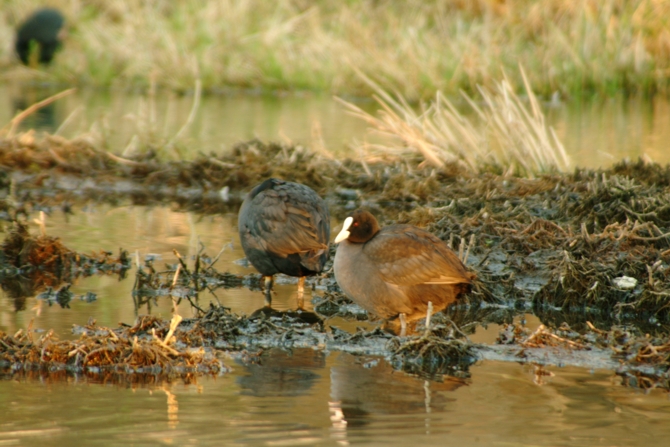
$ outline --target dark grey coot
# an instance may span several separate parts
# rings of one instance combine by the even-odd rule
[[[321,273],[328,258],[328,248],[330,232],[330,218],[327,205],[317,193],[307,186],[297,183],[270,178],[255,187],[245,198],[239,211],[238,228],[242,247],[248,260],[265,278],[267,305],[271,300],[272,276],[278,273],[299,277],[298,296],[299,307],[302,307],[302,296],[305,277]]]
[[[475,275],[469,272],[447,244],[432,234],[415,226],[400,224],[380,227],[375,217],[369,211],[358,209],[345,219],[342,230],[334,240],[338,245],[334,261],[335,277],[341,289],[355,302],[367,311],[385,319],[405,316],[407,320],[414,320],[425,316],[430,301],[436,312],[455,302],[459,295],[468,291]]]
[[[58,10],[51,8],[43,8],[36,11],[22,22],[17,31],[15,46],[16,52],[23,64],[28,65],[30,61],[31,50],[38,51],[37,62],[46,64],[50,63],[61,44],[61,33],[64,23],[64,17]]]

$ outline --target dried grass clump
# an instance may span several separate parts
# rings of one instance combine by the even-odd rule
[[[496,340],[497,344],[507,345],[514,344],[518,345],[524,348],[541,348],[554,347],[575,350],[588,350],[592,348],[592,342],[582,335],[572,330],[566,323],[562,323],[559,328],[551,328],[541,324],[533,331],[517,322],[503,325]]]
[[[190,347],[180,348],[174,342],[181,334],[176,330],[181,318],[177,316],[170,323],[151,316],[137,318],[135,325],[114,330],[98,326],[93,322],[82,328],[83,334],[79,340],[57,340],[52,331],[36,339],[30,331],[25,332],[21,330],[13,335],[0,333],[0,361],[12,364],[14,369],[53,370],[63,369],[73,372],[100,371],[160,373],[165,374],[192,372],[196,371],[214,373],[219,372],[225,368],[213,355],[202,348],[195,349]]]
[[[46,236],[44,226],[44,219],[36,220],[41,227],[42,234],[35,236],[31,235],[26,225],[18,221],[13,221],[7,230],[5,238],[0,245],[0,277],[5,295],[14,301],[14,306],[17,311],[25,309],[27,298],[34,296],[51,304],[57,303],[63,307],[68,307],[74,295],[69,289],[73,281],[82,276],[113,274],[123,278],[130,264],[127,252],[121,249],[118,257],[114,258],[110,252],[101,251],[97,253],[83,254],[75,252],[66,247],[58,238]],[[95,295],[90,292],[79,297],[89,302],[95,299]],[[20,214],[15,203],[10,203],[9,211],[14,214]]]
[[[38,290],[44,286],[54,286],[81,275],[87,276],[96,273],[121,273],[130,267],[130,262],[127,252],[121,250],[118,258],[114,259],[109,252],[103,252],[86,255],[78,253],[69,249],[57,238],[43,234],[36,236],[30,234],[26,225],[14,220],[11,225],[0,247],[0,265],[5,279],[17,276],[23,276],[31,278],[33,290]]]
[[[375,98],[381,107],[378,116],[373,116],[352,103],[340,100],[352,114],[369,123],[373,130],[397,144],[391,145],[364,145],[360,148],[366,152],[390,154],[401,156],[415,152],[421,154],[428,163],[436,167],[442,167],[449,163],[458,163],[473,173],[491,170],[500,170],[503,174],[531,177],[539,174],[567,169],[569,165],[567,154],[552,128],[547,125],[538,101],[533,93],[523,70],[521,70],[528,99],[528,105],[513,90],[507,78],[495,84],[495,88],[491,90],[479,87],[482,105],[463,92],[462,94],[471,112],[466,115],[459,111],[454,103],[438,92],[434,100],[419,113],[399,94],[393,96],[371,80],[364,77],[375,90]]]
[[[191,161],[176,160],[153,151],[130,157],[115,154],[82,138],[69,140],[59,136],[47,135],[38,138],[32,130],[15,136],[3,138],[0,134],[0,164],[19,170],[34,172],[52,169],[59,173],[69,173],[85,175],[99,181],[101,176],[111,181],[123,178],[143,182],[146,186],[157,185],[209,186],[220,187],[225,185],[246,187],[270,176],[290,178],[318,187],[324,183],[323,173],[337,171],[339,163],[299,145],[292,145],[252,140],[236,144],[230,153],[202,155]]]
[[[667,261],[670,256],[670,234],[656,235],[661,231],[654,225],[628,221],[624,224],[609,224],[602,233],[590,234],[583,228],[583,232],[572,237],[564,246],[562,255],[546,262],[545,267],[551,270],[550,280],[534,298],[536,305],[551,305],[575,312],[587,310],[605,317],[620,319],[650,318],[654,315],[666,315],[670,312]],[[622,283],[621,278],[631,278]]]
[[[430,378],[436,378],[443,374],[457,375],[461,372],[467,374],[468,367],[476,360],[476,354],[472,344],[464,340],[428,333],[422,336],[412,337],[404,342],[397,338],[392,338],[389,342],[388,348],[391,352],[391,363],[397,368],[407,372]]]
[[[571,200],[566,196],[561,202],[562,212],[568,215],[572,215],[581,221],[589,231],[598,231],[612,224],[614,225],[628,221],[635,221],[653,227],[651,236],[660,236],[664,234],[657,226],[665,227],[670,220],[670,194],[667,189],[656,184],[644,182],[644,177],[636,178],[616,174],[585,172],[580,175],[577,189],[581,194],[580,200]]]

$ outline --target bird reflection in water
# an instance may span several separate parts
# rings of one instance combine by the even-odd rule
[[[332,437],[340,443],[346,445],[347,431],[370,423],[378,415],[413,414],[426,413],[426,432],[430,433],[430,420],[428,416],[432,411],[442,412],[453,399],[445,397],[444,392],[453,391],[468,383],[462,379],[445,376],[442,382],[426,381],[395,370],[383,359],[376,359],[365,362],[359,357],[343,353],[338,356],[335,364],[331,369],[331,400],[329,404],[332,427]]]
[[[274,397],[297,396],[306,394],[320,377],[315,371],[325,367],[325,353],[309,349],[297,349],[290,352],[278,349],[271,349],[262,353],[254,362],[245,364],[244,368],[248,374],[239,378],[238,383],[242,389],[242,394],[260,397]]]
[[[61,117],[57,109],[57,102],[52,102],[37,109],[32,113],[24,118],[21,123],[21,129],[26,129],[43,130],[52,133],[56,131]],[[18,114],[34,104],[51,96],[51,92],[44,90],[37,90],[33,88],[23,91],[24,95],[16,94],[13,98],[13,105],[14,113]]]

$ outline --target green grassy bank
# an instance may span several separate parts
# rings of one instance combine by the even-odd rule
[[[356,68],[411,100],[430,97],[438,90],[448,94],[473,90],[479,85],[490,87],[506,73],[517,92],[524,86],[517,65],[525,67],[532,89],[546,97],[558,91],[563,97],[633,93],[667,93],[670,64],[670,2],[657,0],[637,1],[613,0],[509,0],[392,1],[286,0],[271,2],[258,0],[222,1],[120,0],[52,0],[45,3],[60,8],[68,20],[68,42],[46,75],[49,81],[73,85],[144,87],[154,84],[174,90],[191,90],[199,77],[206,92],[234,88],[325,91],[343,95],[368,95],[371,88],[354,73]],[[0,68],[4,77],[36,75],[22,72],[13,53],[13,34],[17,21],[45,2],[33,0],[5,0],[0,11]]]

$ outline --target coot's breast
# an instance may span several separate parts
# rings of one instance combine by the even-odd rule
[[[344,293],[361,307],[367,311],[382,318],[391,318],[396,316],[400,313],[410,313],[412,308],[407,296],[400,287],[384,281],[376,265],[370,262],[363,252],[363,245],[351,243],[345,240],[338,245],[333,266],[336,281]]]

